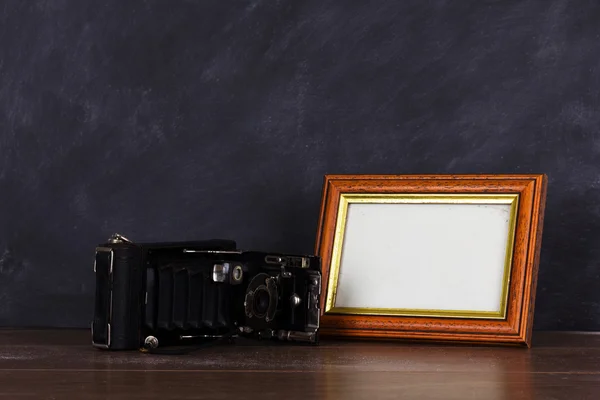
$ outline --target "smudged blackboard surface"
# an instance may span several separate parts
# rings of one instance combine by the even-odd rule
[[[324,173],[548,173],[550,182],[535,324],[536,329],[600,329],[600,5],[595,1],[290,1],[239,1],[5,0],[0,6],[0,326],[88,326],[93,302],[92,248],[116,231],[140,241],[233,238],[244,248],[312,252]]]

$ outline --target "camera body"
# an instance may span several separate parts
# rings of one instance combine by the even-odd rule
[[[97,247],[94,268],[96,279],[95,310],[92,325],[92,344],[101,349],[122,350],[186,343],[197,338],[219,337],[233,333],[237,335],[262,339],[278,339],[316,344],[318,340],[320,310],[321,272],[320,257],[304,256],[238,250],[235,242],[230,240],[216,240],[137,244],[116,233],[108,242]]]

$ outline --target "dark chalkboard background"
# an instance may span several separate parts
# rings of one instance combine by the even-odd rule
[[[600,329],[600,8],[598,1],[355,1],[87,0],[3,0],[0,7],[0,326],[88,327],[93,303],[92,253],[95,246],[116,231],[140,241],[234,238],[242,248],[311,253],[314,243],[324,173],[548,173],[550,181],[535,325],[536,329]]]

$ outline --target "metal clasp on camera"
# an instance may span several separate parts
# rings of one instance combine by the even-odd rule
[[[285,256],[273,255],[269,255],[265,257],[265,262],[268,264],[272,264],[281,265],[287,267],[307,269],[310,265],[310,261],[308,257]]]
[[[124,236],[118,233],[114,233],[108,240],[108,242],[113,244],[118,243],[133,243],[133,242]]]

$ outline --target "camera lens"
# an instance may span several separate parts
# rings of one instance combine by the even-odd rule
[[[265,288],[256,288],[258,289],[254,292],[253,311],[256,316],[260,318],[264,317],[268,310],[270,302],[270,296],[268,292]]]
[[[251,324],[249,326],[253,327],[252,323],[256,323],[262,326],[266,323],[268,324],[275,319],[278,310],[279,294],[276,277],[271,276],[265,273],[259,273],[252,278],[246,290],[246,294],[244,300],[244,313],[250,320]]]

